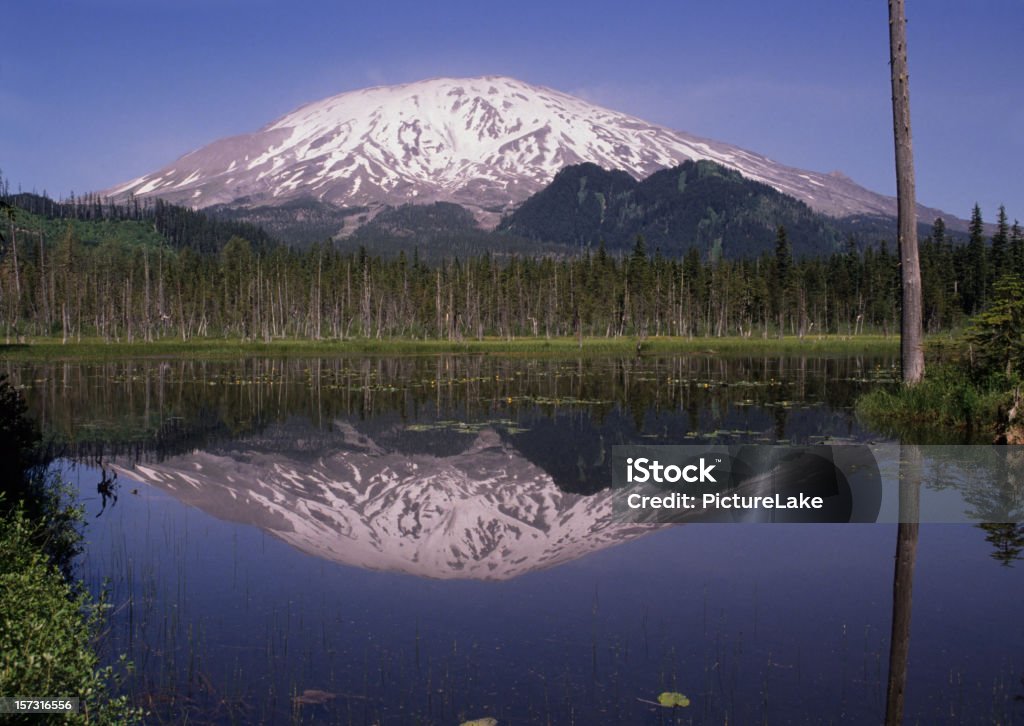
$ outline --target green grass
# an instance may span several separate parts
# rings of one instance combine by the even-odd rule
[[[906,440],[925,440],[932,443],[947,438],[950,433],[956,438],[991,442],[1003,415],[1012,402],[1012,386],[995,378],[982,383],[973,381],[960,366],[947,364],[929,366],[924,380],[917,385],[875,389],[862,396],[857,403],[857,414],[873,428]]]
[[[691,338],[660,337],[641,340],[633,337],[611,338],[584,338],[582,344],[575,338],[489,338],[458,341],[399,339],[359,339],[343,341],[277,340],[270,342],[216,338],[193,339],[187,342],[169,338],[152,342],[108,343],[97,338],[64,344],[55,339],[31,339],[23,344],[0,344],[0,358],[15,360],[96,360],[189,357],[208,359],[233,359],[249,357],[324,357],[376,355],[380,356],[457,354],[550,355],[650,355],[690,354],[723,356],[784,355],[840,356],[893,353],[898,350],[898,337],[867,334],[855,336],[818,336],[774,338]]]

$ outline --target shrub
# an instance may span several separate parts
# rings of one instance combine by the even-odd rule
[[[80,712],[70,716],[51,714],[51,718],[62,723],[100,724],[120,724],[140,721],[141,712],[129,706],[126,697],[109,698],[107,683],[115,679],[112,667],[99,668],[94,643],[106,605],[92,601],[86,592],[77,592],[35,544],[39,528],[25,517],[23,510],[18,509],[0,520],[0,694],[12,696],[76,697],[81,699]],[[39,723],[40,716],[24,716],[24,723]]]
[[[998,279],[993,286],[993,303],[974,319],[967,339],[974,348],[973,353],[981,373],[1000,372],[1008,377],[1021,373],[1024,366],[1024,281],[1018,275],[1007,273]]]
[[[72,561],[79,548],[81,510],[68,503],[62,479],[49,468],[53,457],[43,449],[37,429],[25,415],[25,403],[7,381],[0,377],[0,508],[0,696],[80,698],[80,713],[12,716],[11,722],[38,723],[123,724],[141,721],[141,711],[129,706],[126,697],[111,698],[107,685],[116,681],[113,667],[99,668],[95,642],[106,605],[95,602],[70,577]]]

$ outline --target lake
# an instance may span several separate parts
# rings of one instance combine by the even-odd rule
[[[104,654],[127,654],[136,667],[123,688],[158,721],[204,723],[449,724],[492,717],[498,724],[877,723],[884,718],[893,594],[895,524],[642,525],[612,517],[611,448],[621,444],[868,443],[886,439],[858,422],[851,409],[859,392],[894,381],[896,360],[888,357],[666,357],[554,359],[479,355],[382,358],[119,361],[110,363],[3,364],[38,419],[62,441],[66,474],[85,500],[87,546],[78,566],[93,592],[105,590],[112,607]],[[1024,580],[1019,555],[1024,533],[1019,527],[923,524],[915,567],[906,710],[908,723],[1010,723],[1024,720]],[[655,702],[662,691],[685,693],[689,706],[665,709]],[[96,483],[115,472],[115,498],[99,496]]]

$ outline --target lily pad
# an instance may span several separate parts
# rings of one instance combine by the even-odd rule
[[[677,692],[662,692],[658,698],[658,703],[662,706],[671,708],[678,707],[688,707],[691,703],[689,698],[684,694]]]

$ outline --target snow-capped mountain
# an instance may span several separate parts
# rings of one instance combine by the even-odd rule
[[[109,196],[156,196],[197,208],[244,199],[250,204],[273,204],[307,196],[342,206],[448,201],[468,206],[490,221],[544,187],[565,166],[589,161],[610,169],[622,169],[639,178],[687,160],[712,160],[806,202],[815,210],[838,217],[856,214],[896,215],[895,200],[860,187],[845,176],[804,171],[780,164],[756,153],[645,122],[633,116],[597,106],[567,94],[502,76],[458,79],[447,78],[348,92],[304,106],[255,132],[216,141],[186,155],[166,167],[105,191]]]
[[[627,523],[614,512],[610,490],[589,497],[560,491],[549,475],[503,441],[494,430],[484,429],[466,451],[445,457],[385,450],[344,423],[335,423],[342,434],[326,453],[276,450],[256,442],[237,442],[229,450],[174,456],[158,464],[139,464],[131,469],[119,467],[122,475],[151,484],[218,518],[257,526],[308,554],[356,567],[400,572],[433,578],[509,579],[534,570],[556,565],[650,532],[651,526]]]

